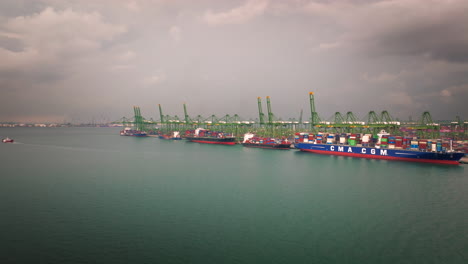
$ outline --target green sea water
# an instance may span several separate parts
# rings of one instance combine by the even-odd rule
[[[147,138],[120,137],[116,128],[0,128],[0,137],[10,136],[17,141],[13,144],[0,144],[0,263],[393,263],[468,263],[468,165],[449,166],[319,155],[290,150],[274,150],[203,144]]]

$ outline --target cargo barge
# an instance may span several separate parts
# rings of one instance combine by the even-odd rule
[[[213,132],[202,128],[198,128],[194,130],[187,130],[185,134],[184,138],[190,142],[202,143],[209,144],[232,145],[236,145],[236,138],[230,134],[221,132]]]
[[[382,130],[375,139],[370,133],[365,135],[361,138],[359,134],[343,134],[339,135],[331,134],[319,134],[315,135],[306,133],[297,133],[295,137],[295,147],[302,151],[312,153],[355,157],[373,159],[395,160],[416,162],[442,164],[450,164],[455,165],[460,164],[460,159],[464,157],[464,153],[455,151],[451,147],[451,142],[445,142],[442,145],[442,140],[418,140],[389,135],[389,134]]]
[[[254,134],[250,133],[246,133],[245,135],[244,133],[244,139],[242,143],[243,146],[248,147],[260,148],[269,149],[280,149],[284,150],[286,149],[290,149],[291,147],[292,142],[290,142],[285,138],[280,139],[259,137]]]

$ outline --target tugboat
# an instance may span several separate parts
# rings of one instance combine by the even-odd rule
[[[1,142],[6,143],[13,143],[14,141],[14,140],[8,137],[5,138],[1,140],[3,141]]]
[[[292,142],[289,142],[286,138],[282,139],[270,138],[259,137],[254,134],[250,133],[246,133],[245,135],[244,133],[244,139],[242,143],[243,146],[248,147],[262,148],[271,149],[290,149]]]

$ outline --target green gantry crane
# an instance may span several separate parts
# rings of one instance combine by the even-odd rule
[[[316,132],[316,127],[320,127],[320,118],[317,112],[316,113],[314,98],[314,94],[313,92],[309,92],[310,109],[311,111],[310,127],[312,131]]]

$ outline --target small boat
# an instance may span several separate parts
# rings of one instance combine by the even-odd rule
[[[13,143],[14,141],[14,140],[8,137],[5,138],[1,140],[3,141],[1,142],[6,143]]]

